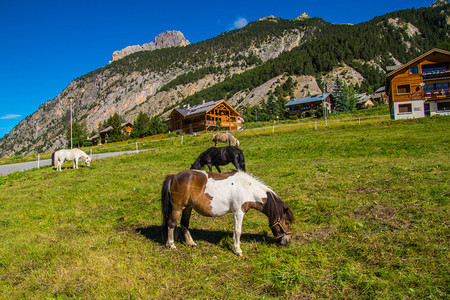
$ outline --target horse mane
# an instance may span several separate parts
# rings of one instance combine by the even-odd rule
[[[265,206],[265,210],[266,214],[270,220],[276,219],[283,216],[284,213],[286,213],[286,219],[290,222],[294,222],[294,216],[292,212],[287,206],[279,197],[278,195],[271,191],[267,191],[269,192],[266,192],[267,196],[267,201]]]

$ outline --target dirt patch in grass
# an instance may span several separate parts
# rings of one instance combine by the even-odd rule
[[[337,224],[333,226],[323,226],[315,228],[310,232],[306,232],[298,235],[294,235],[292,238],[295,243],[305,244],[315,242],[324,242],[328,240],[336,233],[338,229],[338,228]]]
[[[353,215],[355,218],[360,219],[365,221],[374,222],[381,225],[386,226],[391,229],[407,228],[410,224],[406,221],[401,219],[394,208],[386,206],[379,204],[371,204],[373,205],[366,206],[359,209],[354,212]]]
[[[362,186],[357,186],[354,190],[350,191],[350,192],[366,194],[379,194],[380,190],[381,189],[372,186],[360,185]]]

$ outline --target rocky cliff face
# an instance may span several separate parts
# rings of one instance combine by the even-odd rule
[[[155,41],[141,45],[143,46],[137,45],[129,46],[119,51],[115,51],[112,55],[112,61],[120,59],[130,54],[141,51],[153,50],[174,47],[186,46],[191,43],[187,40],[186,40],[182,32],[178,31],[167,31],[162,33],[155,37]]]

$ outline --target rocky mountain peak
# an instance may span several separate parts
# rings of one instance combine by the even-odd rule
[[[306,13],[305,11],[302,15],[294,19],[295,20],[301,20],[305,19],[310,18]]]
[[[436,0],[432,5],[431,3],[430,7],[434,7],[443,6],[447,4],[448,4],[448,0]]]
[[[178,31],[166,31],[156,36],[154,41],[143,45],[142,46],[138,45],[129,46],[121,50],[115,51],[112,56],[112,61],[120,59],[130,54],[141,51],[160,49],[164,48],[185,46],[191,43],[187,40],[186,40],[182,32]]]
[[[259,19],[259,21],[267,21],[265,20],[276,22],[278,21],[276,17],[274,15],[270,15],[266,17],[264,17]]]

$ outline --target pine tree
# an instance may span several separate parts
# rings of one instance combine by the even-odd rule
[[[337,76],[335,81],[335,85],[333,90],[333,94],[335,98],[335,110],[338,112],[342,112],[346,111],[347,107],[346,101],[344,93],[344,85],[341,79]]]
[[[141,111],[136,118],[133,125],[133,137],[136,138],[141,138],[147,135],[148,135],[148,130],[150,122],[150,120],[149,116],[145,113]]]
[[[121,121],[119,116],[116,112],[114,115],[107,120],[107,125],[112,127],[112,129],[109,133],[108,137],[108,141],[109,141],[113,142],[122,140],[121,125]]]
[[[83,146],[86,142],[87,136],[87,127],[85,122],[77,123],[79,122],[75,121],[72,124],[72,144],[73,148],[79,148]],[[72,146],[71,145],[70,140],[71,142],[71,133],[70,126],[68,126],[66,130],[66,138],[68,142],[68,147]]]
[[[347,86],[346,84],[344,87],[344,97],[346,101],[346,111],[355,111],[356,109],[356,105],[357,99],[355,90],[352,85]]]

